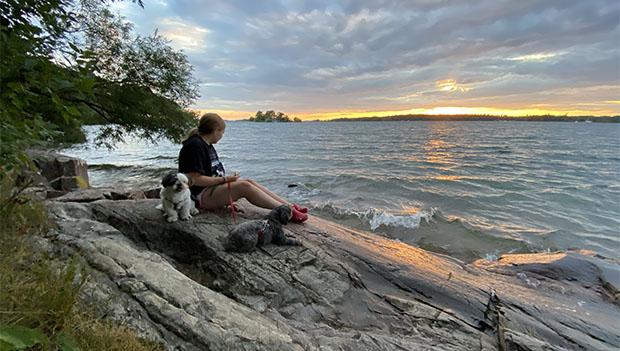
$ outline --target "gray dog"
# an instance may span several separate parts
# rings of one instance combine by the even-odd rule
[[[290,207],[287,205],[282,205],[275,208],[262,220],[255,220],[246,222],[238,225],[231,229],[228,236],[227,241],[224,246],[227,251],[247,252],[252,251],[258,246],[267,244],[271,242],[277,245],[301,245],[300,241],[286,237],[282,226],[288,223],[292,214]]]

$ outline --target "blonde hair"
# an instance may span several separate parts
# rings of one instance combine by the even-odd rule
[[[198,126],[193,128],[189,130],[183,142],[187,140],[194,135],[199,134],[209,134],[219,128],[224,128],[225,124],[224,120],[216,113],[206,113],[201,116],[198,123]]]

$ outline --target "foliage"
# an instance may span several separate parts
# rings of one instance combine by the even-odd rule
[[[41,203],[28,196],[24,191],[28,183],[21,180],[16,171],[0,172],[0,349],[46,349],[74,350],[79,348],[83,350],[157,350],[162,349],[157,345],[140,339],[127,328],[100,321],[93,312],[78,303],[78,295],[88,276],[77,259],[71,259],[67,262],[55,261],[32,247],[35,238],[48,232],[50,227],[45,210]]]
[[[82,350],[97,350],[120,351],[132,350],[133,351],[156,351],[165,349],[160,344],[142,339],[137,337],[133,331],[126,327],[113,324],[109,321],[96,317],[96,313],[90,311],[84,312],[74,313],[71,317],[69,325],[67,329],[74,336]]]
[[[292,120],[285,114],[281,112],[277,112],[270,110],[263,113],[262,111],[258,111],[254,117],[250,117],[248,121],[259,122],[301,122],[300,118],[295,118]]]
[[[73,142],[83,141],[84,136],[80,128],[84,122],[98,122],[114,125],[109,135],[101,134],[97,140],[110,146],[130,132],[151,140],[164,135],[178,141],[186,130],[193,125],[195,116],[184,109],[197,97],[196,83],[191,76],[192,68],[183,54],[172,49],[167,41],[156,33],[148,37],[134,36],[131,32],[131,26],[112,14],[106,7],[107,1],[83,0],[80,6],[73,0],[0,0],[0,68],[0,164],[9,165],[20,163],[20,152],[37,141],[58,140]]]
[[[114,15],[98,0],[82,0],[78,14],[80,31],[86,35],[74,39],[90,52],[90,64],[94,73],[98,78],[94,86],[94,100],[86,103],[96,114],[100,122],[110,124],[97,138],[98,142],[119,141],[125,132],[139,133],[141,137],[154,140],[163,134],[177,141],[194,122],[196,116],[183,108],[188,107],[197,96],[196,83],[191,75],[192,69],[185,55],[170,48],[169,43],[156,32],[147,37],[139,36],[133,37],[131,33],[132,26],[121,18]]]
[[[31,350],[36,347],[40,347],[43,349],[49,349],[53,347],[63,351],[75,351],[79,350],[77,343],[72,336],[63,332],[56,334],[54,339],[50,339],[43,333],[40,330],[18,326],[0,326],[0,350]]]
[[[132,84],[149,88],[152,92],[176,102],[183,107],[188,107],[197,96],[196,83],[191,75],[192,67],[183,53],[173,50],[166,39],[159,35],[157,31],[147,37],[131,35],[132,25],[120,17],[116,16],[98,0],[81,0],[78,16],[79,33],[84,36],[77,36],[74,40],[79,43],[91,53],[90,64],[94,73],[108,82],[119,84]]]

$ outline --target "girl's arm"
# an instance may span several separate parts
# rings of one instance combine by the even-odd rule
[[[185,174],[192,179],[193,186],[194,185],[206,187],[224,184],[228,182],[232,182],[237,181],[239,177],[237,176],[213,177],[202,175],[197,172],[190,172]]]

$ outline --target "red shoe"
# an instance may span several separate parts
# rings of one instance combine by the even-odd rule
[[[301,223],[307,220],[308,219],[308,215],[299,211],[294,208],[292,208],[292,214],[291,221],[299,223]]]
[[[301,206],[297,204],[293,204],[293,208],[298,211],[302,213],[306,213],[308,212],[308,208],[306,207],[301,207]]]

